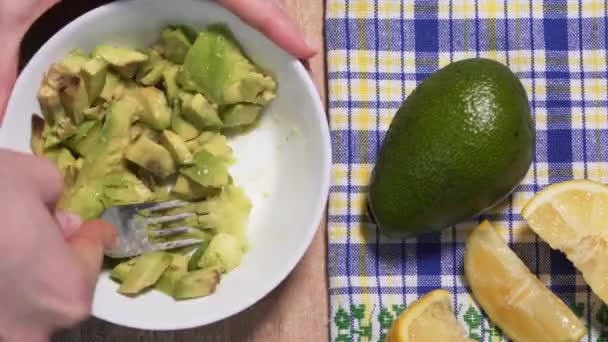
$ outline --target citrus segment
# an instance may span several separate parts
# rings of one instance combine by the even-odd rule
[[[473,232],[467,240],[465,255],[465,274],[472,291],[473,296],[493,322],[502,329],[504,333],[514,341],[579,341],[586,333],[586,329],[570,309],[554,294],[545,287],[529,270],[488,222],[484,221]]]
[[[464,330],[455,317],[452,309],[450,293],[444,290],[438,289],[430,292],[415,302],[394,321],[387,335],[386,342],[439,342],[443,341],[458,342],[468,342],[472,341],[467,338]]]
[[[566,256],[582,274],[584,278],[591,288],[604,302],[608,303],[608,263],[604,262],[608,259],[608,189],[605,185],[589,180],[575,180],[556,184],[547,187],[533,197],[523,209],[522,215],[530,227],[534,231],[554,249],[562,251]]]

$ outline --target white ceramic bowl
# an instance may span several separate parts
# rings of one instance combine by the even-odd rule
[[[110,280],[106,271],[99,278],[93,304],[93,315],[116,324],[142,329],[159,330],[185,329],[212,323],[242,311],[264,297],[292,271],[307,249],[320,223],[328,194],[331,156],[329,132],[322,103],[308,74],[298,61],[281,50],[262,35],[211,1],[191,0],[135,0],[108,4],[87,13],[66,26],[49,40],[34,56],[22,72],[12,93],[0,133],[0,146],[29,152],[30,115],[41,112],[35,95],[43,74],[53,61],[58,60],[70,50],[77,47],[90,51],[98,43],[109,43],[132,47],[144,47],[154,42],[163,26],[173,23],[185,23],[200,28],[207,24],[220,21],[227,23],[254,61],[273,73],[279,84],[278,96],[265,113],[259,128],[231,141],[238,161],[232,170],[236,182],[244,187],[254,204],[248,230],[251,248],[240,266],[224,278],[215,294],[205,298],[178,302],[156,291],[151,291],[133,299],[117,294],[117,284]]]

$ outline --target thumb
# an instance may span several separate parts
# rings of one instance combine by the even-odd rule
[[[83,266],[85,274],[90,285],[94,286],[98,275],[100,271],[104,253],[104,249],[112,247],[116,239],[116,232],[114,227],[110,224],[102,220],[86,221],[78,231],[69,237],[68,242],[72,249],[76,254]]]
[[[244,21],[264,34],[271,40],[291,54],[299,58],[307,59],[315,55],[317,51],[307,43],[302,32],[298,28],[293,20],[277,0],[272,1],[268,0],[218,0],[219,4],[239,17]]]

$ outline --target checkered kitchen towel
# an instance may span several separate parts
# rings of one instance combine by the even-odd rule
[[[589,290],[581,276],[561,254],[553,251],[527,228],[520,214],[522,207],[533,194],[548,184],[576,178],[589,178],[608,182],[608,140],[607,81],[608,11],[605,0],[566,1],[476,0],[326,0],[326,28],[330,119],[332,132],[334,166],[328,219],[331,341],[379,341],[383,339],[393,319],[413,301],[433,289],[444,288],[455,294],[454,305],[458,317],[471,338],[481,341],[503,341],[501,331],[489,322],[469,295],[463,275],[463,256],[466,236],[481,218],[487,218],[499,229],[528,267],[578,314],[591,330],[584,341],[608,341],[608,308]],[[396,110],[416,85],[431,73],[450,62],[475,56],[488,57],[508,65],[522,81],[528,93],[537,130],[537,140],[533,167],[521,185],[505,204],[494,211],[416,241],[391,241],[382,237],[366,215],[365,198],[369,176],[384,135]]]

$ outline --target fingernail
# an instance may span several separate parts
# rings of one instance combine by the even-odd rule
[[[58,211],[55,213],[55,217],[58,222],[64,236],[64,237],[68,238],[70,236],[79,229],[83,222],[83,220],[77,215],[69,212],[63,211]]]
[[[314,44],[312,44],[311,40],[310,42],[310,38],[305,35],[304,36],[304,41],[310,50],[314,51],[315,53],[316,51],[316,49],[314,48]]]

